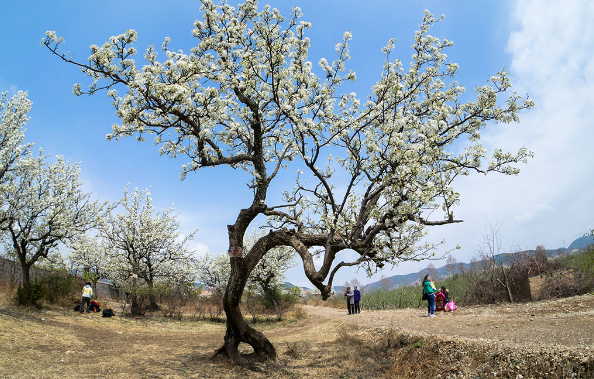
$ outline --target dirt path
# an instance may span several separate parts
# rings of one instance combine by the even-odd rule
[[[594,294],[569,298],[530,303],[493,305],[478,307],[462,307],[453,312],[437,312],[436,318],[427,318],[424,309],[412,309],[381,311],[367,311],[363,310],[361,314],[349,315],[343,310],[325,307],[305,306],[306,311],[311,315],[310,322],[317,324],[335,320],[353,323],[365,328],[382,327],[392,327],[405,333],[440,334],[467,339],[495,341],[505,344],[562,348],[579,348],[594,349]]]

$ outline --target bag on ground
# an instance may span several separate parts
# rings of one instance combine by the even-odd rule
[[[445,306],[445,310],[448,311],[453,311],[457,309],[457,307],[454,302],[455,301],[449,301]]]
[[[93,300],[94,301],[90,301],[90,309],[94,312],[100,312],[101,310],[98,302]]]
[[[102,317],[111,317],[115,315],[115,314],[111,308],[107,308],[109,309],[104,309],[102,313]]]

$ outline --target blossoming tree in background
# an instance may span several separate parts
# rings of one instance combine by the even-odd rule
[[[95,227],[104,205],[90,199],[91,194],[83,192],[81,188],[82,184],[79,180],[80,170],[79,165],[64,161],[59,155],[53,163],[48,163],[41,150],[37,158],[29,157],[22,170],[12,178],[3,195],[5,224],[4,228],[5,238],[21,264],[23,288],[30,285],[30,269],[39,259],[48,257],[61,243],[67,244],[75,240],[77,236]]]
[[[278,298],[278,291],[282,290],[287,270],[296,266],[294,250],[288,246],[279,246],[267,252],[264,256],[256,265],[252,271],[246,285],[259,288],[275,309],[278,309],[281,305]],[[266,234],[260,231],[248,234],[244,240],[244,245],[245,251],[250,251],[254,244]]]
[[[106,257],[105,273],[107,277],[129,292],[131,296],[132,313],[137,315],[140,311],[138,296],[146,290],[150,303],[149,308],[157,309],[155,285],[166,282],[181,283],[194,282],[195,272],[194,252],[186,245],[193,239],[197,229],[186,235],[182,235],[173,207],[160,211],[155,211],[148,188],[140,193],[137,189],[131,194],[126,187],[123,198],[119,202],[117,207],[104,217],[98,228],[104,247],[103,253]]]
[[[97,236],[88,236],[84,234],[77,237],[75,241],[69,245],[70,252],[67,257],[72,269],[86,281],[92,282],[94,286],[94,296],[96,296],[96,283],[102,278],[108,277],[105,268],[107,265],[107,254],[105,254],[105,248],[102,244],[102,240]]]
[[[246,284],[247,287],[257,287],[276,309],[279,304],[274,291],[283,285],[286,273],[288,269],[296,266],[293,250],[286,246],[280,246],[269,251],[258,263],[251,273]],[[198,260],[198,280],[206,286],[217,291],[224,291],[231,274],[231,267],[229,258],[225,255],[221,254],[213,256],[207,253],[204,257]],[[250,251],[252,246],[261,238],[265,235],[261,232],[255,231],[245,236],[244,245],[245,251]]]
[[[452,211],[460,199],[453,186],[457,176],[496,171],[510,176],[518,173],[515,163],[525,162],[530,154],[524,147],[514,154],[496,150],[490,159],[480,141],[480,130],[495,123],[518,121],[517,113],[533,104],[511,92],[503,102],[497,99],[511,89],[507,74],[503,71],[491,77],[489,83],[476,88],[470,101],[461,101],[465,88],[453,80],[459,66],[446,61],[445,49],[452,43],[429,35],[430,27],[438,21],[427,11],[413,41],[413,58],[406,70],[402,61],[392,58],[393,40],[384,48],[385,58],[381,75],[363,104],[357,94],[340,89],[356,79],[355,73],[348,70],[350,32],[336,47],[337,58],[331,63],[322,58],[316,70],[308,59],[309,40],[305,35],[310,24],[302,21],[299,7],[287,18],[268,5],[258,11],[257,1],[247,1],[236,8],[224,3],[218,5],[209,0],[202,0],[202,19],[194,23],[195,46],[188,52],[170,49],[168,37],[163,44],[163,59],[152,45],[146,50],[144,62],[137,64],[133,44],[138,37],[133,29],[111,38],[101,46],[92,45],[88,61],[76,62],[59,50],[64,39],[49,31],[43,43],[54,55],[81,68],[93,81],[86,90],[76,84],[73,92],[92,94],[105,88],[121,121],[106,138],[111,139],[133,136],[142,141],[152,134],[161,154],[189,159],[182,169],[182,177],[205,167],[228,166],[249,172],[253,199],[242,209],[228,229],[231,271],[224,299],[228,326],[223,345],[217,352],[246,365],[237,348],[241,342],[251,345],[255,352],[274,359],[277,351],[265,336],[246,323],[239,308],[242,294],[252,271],[269,251],[282,245],[292,248],[301,259],[305,274],[326,299],[331,293],[334,276],[339,268],[358,265],[370,271],[388,264],[431,257],[436,246],[421,242],[426,227],[460,222]],[[248,249],[244,249],[245,233],[259,215],[267,216],[267,231]],[[295,183],[279,182],[278,171],[287,167],[299,169]],[[346,250],[355,252],[356,260],[338,262],[337,254]]]
[[[200,284],[221,295],[223,295],[230,276],[231,268],[228,257],[222,254],[212,255],[208,252],[197,261],[197,279]]]
[[[7,92],[0,94],[0,199],[2,203],[0,207],[0,230],[5,231],[8,219],[6,211],[7,207],[6,199],[8,199],[11,180],[22,167],[22,161],[30,155],[30,145],[24,144],[24,140],[25,128],[28,121],[28,113],[31,109],[31,102],[27,97],[27,93],[20,91],[17,94],[9,99]],[[13,249],[6,246],[2,254],[10,258],[15,258],[15,253]],[[4,239],[7,235],[3,235]]]

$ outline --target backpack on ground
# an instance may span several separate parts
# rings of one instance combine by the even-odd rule
[[[81,309],[80,304],[78,304],[74,307],[74,311],[79,312],[80,312]]]
[[[115,314],[111,308],[107,308],[109,309],[104,309],[102,313],[102,317],[110,317],[115,316]]]
[[[94,301],[90,301],[90,309],[94,312],[99,312],[101,311],[100,306],[98,302],[93,300]]]

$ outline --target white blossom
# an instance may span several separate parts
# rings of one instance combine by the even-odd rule
[[[192,240],[197,230],[193,231],[186,235],[181,234],[173,207],[157,212],[152,205],[152,201],[148,188],[140,193],[137,189],[131,194],[126,187],[123,197],[102,220],[99,229],[99,234],[102,239],[103,253],[106,257],[105,276],[120,285],[130,284],[129,279],[134,275],[144,281],[152,289],[158,282],[171,281],[177,283],[184,283],[191,282],[195,279],[194,252],[188,248],[187,243]]]
[[[90,199],[90,194],[82,192],[79,179],[80,166],[64,161],[62,157],[56,157],[54,163],[49,163],[41,150],[37,158],[29,157],[23,164],[23,169],[12,178],[4,193],[5,207],[3,228],[6,232],[8,240],[20,262],[24,272],[23,281],[27,286],[29,269],[39,258],[46,258],[62,243],[72,242],[79,235],[94,227],[104,205]]]

